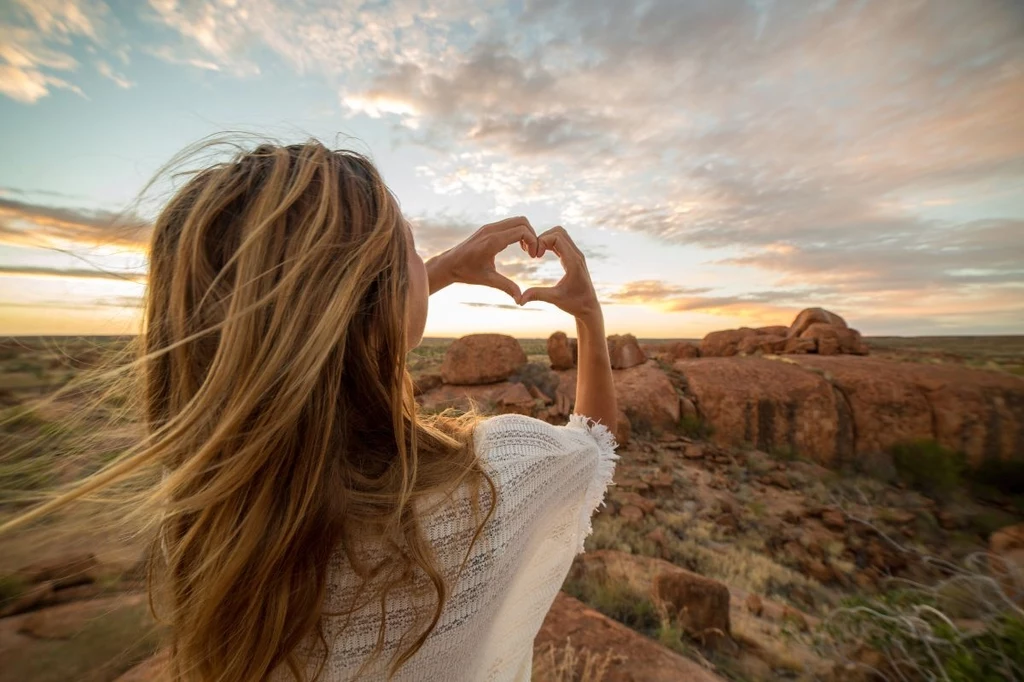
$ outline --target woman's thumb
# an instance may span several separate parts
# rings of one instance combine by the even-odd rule
[[[539,301],[554,304],[555,292],[553,288],[549,287],[534,287],[526,290],[522,295],[521,300],[521,304],[525,304],[532,301]]]

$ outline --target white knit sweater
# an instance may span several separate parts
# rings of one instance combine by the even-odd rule
[[[590,516],[601,503],[613,475],[616,445],[608,429],[574,414],[566,426],[556,426],[517,414],[489,418],[478,425],[474,437],[476,451],[499,490],[494,514],[478,540],[460,578],[454,584],[439,623],[420,650],[392,679],[403,681],[446,682],[517,682],[530,679],[533,641],[577,553],[591,529]],[[321,679],[337,682],[351,680],[377,642],[381,608],[375,602],[354,615],[344,631],[334,619],[326,619],[325,628],[331,650]],[[448,576],[453,581],[475,527],[467,494],[426,514],[424,523],[427,536]],[[386,680],[386,665],[414,616],[414,599],[406,593],[389,597],[384,655],[358,679]],[[329,582],[326,610],[351,602],[356,583],[350,571],[338,570]],[[287,673],[274,679],[289,679]]]

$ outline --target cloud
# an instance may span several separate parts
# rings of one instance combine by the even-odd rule
[[[70,51],[76,40],[95,46],[103,45],[112,26],[109,8],[100,0],[13,0],[10,10],[0,24],[0,93],[25,104],[31,104],[46,96],[54,89],[66,89],[85,97],[82,90],[68,79],[67,74],[75,71],[79,64]]]
[[[51,277],[77,279],[108,279],[135,282],[144,282],[146,278],[145,273],[122,271],[106,271],[101,269],[73,268],[59,268],[12,265],[0,265],[0,276]]]
[[[489,308],[503,310],[508,310],[520,312],[539,312],[539,310],[530,308],[526,308],[510,304],[498,304],[478,302],[462,302],[462,305],[477,308]]]
[[[132,251],[143,251],[148,243],[150,229],[149,225],[135,216],[102,211],[42,205],[0,197],[0,243],[24,246],[39,246],[70,249],[82,247],[110,246]]]
[[[132,89],[136,84],[125,76],[115,71],[108,62],[100,60],[96,65],[98,73],[111,80],[119,87],[123,89]]]

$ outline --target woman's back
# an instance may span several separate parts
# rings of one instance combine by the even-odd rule
[[[589,517],[601,500],[611,478],[616,457],[611,434],[602,425],[588,426],[577,416],[567,426],[557,426],[519,415],[505,415],[481,421],[474,434],[475,450],[498,488],[496,510],[467,559],[464,555],[477,526],[466,490],[424,513],[425,534],[437,553],[452,589],[439,622],[411,662],[399,670],[394,679],[414,681],[459,680],[529,680],[533,639],[590,527]],[[381,614],[379,603],[366,604],[346,625],[344,617],[325,619],[325,634],[330,650],[322,678],[331,682],[352,679],[377,644]],[[388,661],[411,624],[416,621],[416,600],[408,589],[388,600],[384,646],[381,656],[361,673],[365,679],[384,679]],[[341,556],[329,582],[325,612],[343,610],[356,598],[360,582]],[[465,568],[456,581],[459,568],[465,558]],[[421,614],[428,604],[420,604]]]

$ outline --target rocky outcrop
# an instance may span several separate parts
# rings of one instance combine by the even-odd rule
[[[603,615],[560,591],[556,597],[534,642],[534,670],[553,649],[557,650],[569,645],[578,652],[607,656],[609,663],[602,682],[725,682],[722,678],[654,641]],[[575,676],[581,674],[583,670],[576,670],[575,675],[563,679],[584,679]],[[585,655],[581,655],[578,662],[581,669],[585,662]]]
[[[570,578],[590,582],[619,584],[638,595],[646,596],[667,610],[669,614],[689,635],[710,644],[720,641],[730,635],[730,598],[728,588],[722,583],[686,570],[660,559],[610,550],[598,550],[578,556],[570,572]],[[632,492],[636,499],[635,507],[642,512],[644,498]]]
[[[677,428],[680,417],[680,398],[668,375],[658,367],[655,361],[649,361],[644,364],[623,370],[612,370],[613,378],[618,406],[628,419],[634,432],[659,434]],[[575,400],[577,369],[557,372],[560,380],[557,392]]]
[[[627,369],[644,363],[647,359],[636,338],[631,334],[608,336],[607,341],[612,369]]]
[[[677,361],[673,366],[690,401],[694,404],[701,420],[713,426],[713,439],[720,444],[740,445],[751,444],[764,451],[782,450],[803,455],[825,465],[834,465],[860,455],[885,451],[897,443],[930,438],[947,448],[964,453],[973,467],[992,460],[1008,461],[1024,454],[1024,380],[1009,374],[960,367],[897,362],[874,358],[801,355],[790,358],[707,358]]]
[[[440,373],[445,384],[458,385],[479,385],[504,381],[517,370],[527,363],[527,358],[518,341],[514,337],[498,334],[474,334],[459,338],[448,347],[443,360]]]
[[[852,453],[852,441],[848,421],[840,425],[840,416],[845,410],[842,399],[822,376],[788,363],[752,357],[748,358],[708,358],[676,362],[672,367],[685,376],[687,389],[702,419],[713,427],[712,439],[719,444],[737,445],[750,444],[760,450],[768,452],[784,449],[791,452],[809,455],[821,463],[830,464]]]
[[[578,348],[576,339],[569,339],[564,332],[559,331],[552,334],[547,341],[547,351],[551,364],[551,368],[555,370],[565,370],[573,368],[576,364]]]
[[[730,357],[736,355],[802,354],[815,353],[823,355],[851,354],[868,355],[868,348],[857,331],[849,328],[844,320],[834,313],[820,308],[812,308],[803,311],[798,315],[791,326],[772,326],[710,332],[701,343],[700,355],[706,357]]]

